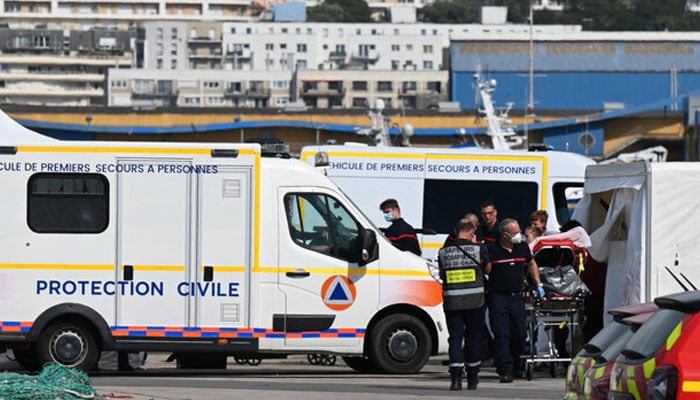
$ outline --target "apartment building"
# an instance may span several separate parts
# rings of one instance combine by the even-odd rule
[[[107,85],[107,105],[148,109],[164,107],[209,107],[278,108],[286,106],[290,101],[292,75],[291,71],[271,71],[259,72],[251,71],[201,70],[188,69],[172,70],[157,70],[111,69],[108,74]]]
[[[104,83],[107,70],[111,68],[117,69],[132,67],[133,53],[130,43],[136,31],[103,30],[71,31],[66,36],[62,30],[36,29],[6,29],[0,29],[0,42],[3,46],[0,56],[0,104],[58,105],[56,106],[84,106],[104,104]]]

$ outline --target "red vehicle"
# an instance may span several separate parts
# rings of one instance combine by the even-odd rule
[[[564,398],[568,400],[584,399],[584,389],[583,384],[586,371],[598,363],[602,362],[601,355],[611,346],[616,343],[621,346],[618,341],[622,337],[626,337],[631,336],[633,324],[631,325],[624,320],[639,315],[652,314],[658,307],[652,303],[644,303],[612,309],[608,313],[612,315],[614,320],[596,335],[587,343],[583,345],[581,349],[571,362],[568,368],[566,378],[566,392]],[[612,356],[606,353],[606,357]]]
[[[700,370],[698,369],[700,357],[700,339],[698,330],[700,325],[700,292],[693,291],[659,297],[654,301],[659,308],[634,334],[624,347],[614,364],[610,380],[610,389],[607,399],[616,400],[669,399],[700,399]]]
[[[689,314],[689,318],[685,318],[680,335],[671,349],[653,372],[648,383],[648,397],[653,400],[670,399],[686,400],[691,399],[700,399],[700,292],[690,292],[685,295],[670,296],[657,299],[656,303],[662,308],[674,309]]]
[[[605,400],[609,391],[610,375],[612,371],[614,363],[622,350],[628,341],[639,328],[655,311],[640,314],[624,318],[621,322],[630,328],[621,335],[599,355],[595,357],[595,363],[584,372],[582,383],[583,399],[590,400]]]

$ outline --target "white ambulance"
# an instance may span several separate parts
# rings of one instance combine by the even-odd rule
[[[543,208],[549,212],[548,229],[558,231],[561,225],[568,220],[576,200],[581,197],[586,166],[595,161],[576,153],[553,151],[500,150],[474,148],[373,147],[361,144],[305,146],[301,153],[302,160],[313,165],[317,161],[315,155],[320,152],[329,156],[325,172],[358,206],[378,226],[386,226],[378,205],[386,198],[398,199],[403,218],[416,228],[438,233],[420,235],[424,257],[434,259],[438,250],[459,219],[469,212],[479,215],[481,203],[488,200],[494,202],[500,219],[508,217],[518,219],[522,228],[529,225],[529,213]]]
[[[34,370],[48,361],[82,369],[93,368],[102,350],[135,351],[164,351],[220,359],[230,355],[246,357],[284,356],[290,354],[339,354],[355,370],[413,374],[422,368],[430,356],[446,352],[447,339],[440,286],[424,259],[395,249],[351,201],[321,172],[293,158],[266,157],[258,144],[107,142],[76,142],[49,140],[22,127],[0,112],[0,221],[0,347],[12,349],[21,365]]]

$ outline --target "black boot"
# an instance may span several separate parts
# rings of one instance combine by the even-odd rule
[[[470,390],[474,390],[477,388],[479,381],[478,374],[474,373],[468,373],[467,376],[467,389]]]
[[[462,368],[455,367],[451,367],[449,370],[451,376],[451,380],[450,389],[452,391],[462,390],[462,382],[463,372]]]

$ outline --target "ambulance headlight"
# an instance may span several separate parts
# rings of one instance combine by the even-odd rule
[[[438,282],[442,284],[442,281],[439,274],[439,266],[436,260],[428,259],[427,258],[426,262],[428,270],[432,278],[436,280]]]
[[[648,395],[650,400],[657,400],[676,399],[678,384],[678,371],[675,367],[668,365],[658,367],[654,370],[651,377],[648,382]]]

